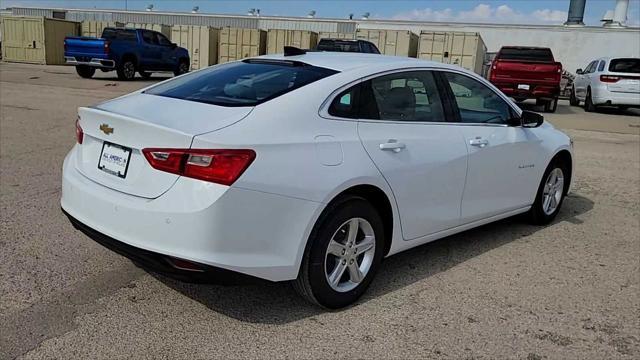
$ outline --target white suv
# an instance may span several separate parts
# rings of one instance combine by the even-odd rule
[[[584,101],[585,110],[589,112],[596,111],[598,106],[616,106],[622,109],[630,107],[640,107],[640,58],[601,58],[591,62],[584,70],[578,68],[570,98],[570,104],[577,107],[580,101]]]

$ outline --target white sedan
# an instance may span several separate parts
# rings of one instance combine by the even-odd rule
[[[292,55],[271,55],[223,64],[175,78],[95,106],[80,108],[76,128],[77,142],[64,161],[61,206],[73,225],[104,245],[128,257],[144,267],[190,279],[218,277],[239,273],[273,281],[291,281],[302,296],[326,308],[339,308],[355,302],[369,286],[383,258],[434,240],[523,212],[536,224],[550,223],[558,213],[569,188],[574,164],[570,138],[544,121],[539,114],[523,111],[486,80],[459,67],[413,59],[366,54],[296,52]]]

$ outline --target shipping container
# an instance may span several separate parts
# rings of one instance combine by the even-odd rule
[[[100,38],[105,27],[124,27],[123,23],[107,21],[100,21],[86,20],[82,21],[80,35],[88,37],[93,37]]]
[[[329,32],[319,32],[318,36],[318,40],[326,38],[337,39],[355,39],[356,37],[355,33],[349,33]]]
[[[481,75],[483,74],[483,66],[487,49],[479,33],[471,32],[443,32],[421,31],[418,52],[418,57],[422,59],[457,65]]]
[[[375,45],[383,55],[401,56],[416,57],[417,53],[418,40],[418,36],[411,31],[399,30],[365,29],[358,29],[356,32],[356,38],[369,41]]]
[[[318,34],[314,32],[302,30],[293,30],[269,29],[267,37],[267,54],[283,53],[284,49],[284,46],[291,46],[303,49],[313,49],[317,44],[318,38]]]
[[[124,27],[131,28],[151,30],[159,32],[163,34],[168,38],[170,38],[171,34],[171,26],[167,25],[156,24],[142,23],[127,23]]]
[[[266,50],[266,31],[256,29],[228,28],[229,27],[220,29],[218,52],[218,63],[221,63],[243,59],[243,58],[264,55]]]
[[[171,33],[171,41],[175,43],[179,46],[187,49],[189,53],[191,63],[190,66],[191,70],[195,70],[203,68],[217,63],[218,57],[218,40],[220,29],[213,28],[205,26],[185,25],[173,25]]]
[[[65,63],[64,56],[64,38],[67,36],[78,36],[80,28],[79,23],[70,21],[40,17],[3,17],[2,25],[3,29],[2,53],[4,61],[41,64],[60,65]]]

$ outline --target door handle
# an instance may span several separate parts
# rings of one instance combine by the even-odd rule
[[[486,147],[489,143],[489,141],[485,139],[479,138],[474,138],[476,139],[471,139],[469,142],[471,146],[474,146],[482,148]]]
[[[398,153],[403,150],[406,146],[404,143],[397,142],[397,140],[390,139],[387,143],[383,143],[379,145],[381,151],[393,151],[394,153]]]

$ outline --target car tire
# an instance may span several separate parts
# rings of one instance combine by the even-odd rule
[[[182,60],[181,60],[178,65],[178,67],[174,71],[174,75],[177,76],[184,74],[188,72],[189,72],[189,65],[188,61]]]
[[[621,111],[625,111],[629,109],[629,106],[618,106],[618,109]]]
[[[555,112],[557,108],[558,100],[556,97],[555,99],[545,102],[544,107],[544,111],[547,112],[551,113]]]
[[[128,81],[135,79],[136,67],[135,62],[131,59],[124,59],[118,66],[116,71],[119,79],[121,80]]]
[[[597,111],[597,107],[593,104],[591,94],[591,90],[589,89],[588,88],[587,93],[585,100],[584,108],[586,112],[593,112]]]
[[[559,159],[554,159],[548,166],[544,173],[536,195],[535,201],[527,215],[529,222],[536,225],[542,225],[550,223],[557,215],[560,209],[568,188],[569,176],[569,166]]]
[[[150,72],[140,70],[139,72],[138,70],[139,75],[144,79],[149,79],[151,77],[152,73]]]
[[[79,65],[75,67],[78,75],[83,78],[92,78],[92,77],[95,73],[95,68],[84,65]]]
[[[298,277],[293,283],[294,289],[304,298],[314,304],[331,309],[338,309],[354,303],[366,290],[374,277],[383,258],[385,240],[382,219],[372,204],[360,196],[346,196],[332,203],[317,222],[307,244]]]
[[[572,88],[569,100],[571,106],[579,106],[579,101],[576,96],[575,92],[575,88]]]

